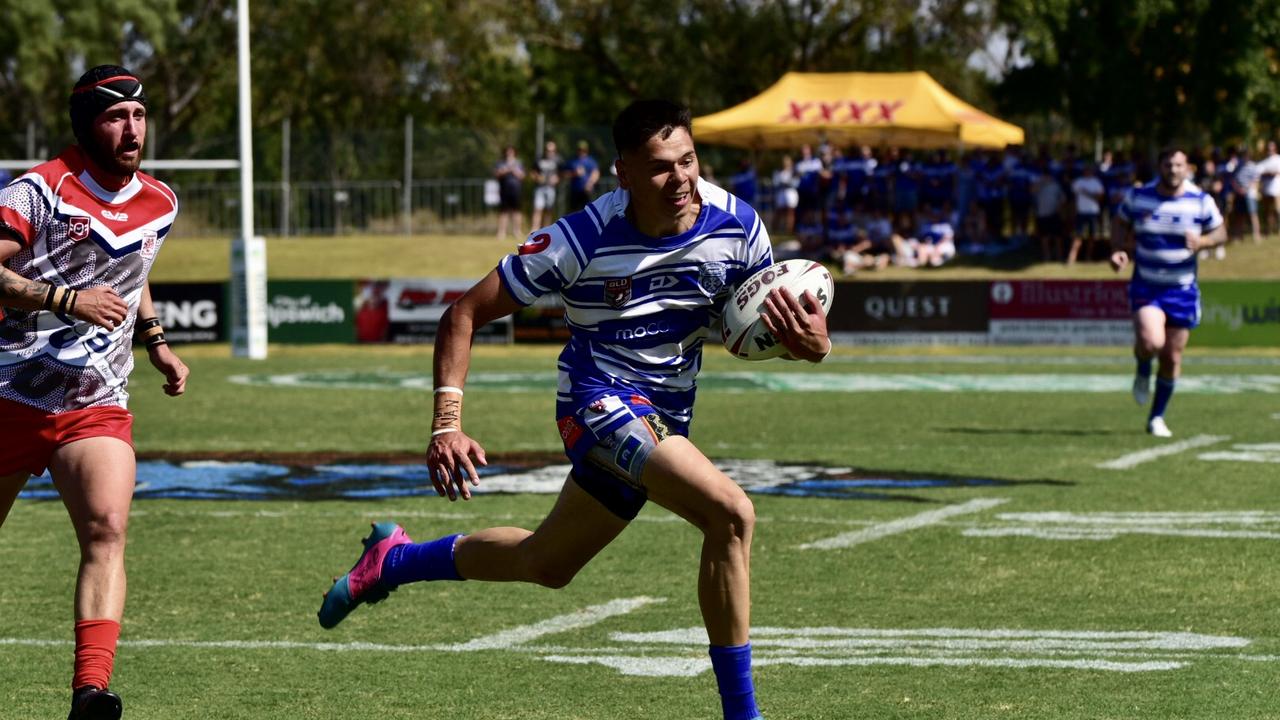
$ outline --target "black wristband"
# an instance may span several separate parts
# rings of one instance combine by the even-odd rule
[[[50,285],[45,297],[43,304],[43,309],[47,311],[52,310],[53,306],[53,299],[58,286]]]

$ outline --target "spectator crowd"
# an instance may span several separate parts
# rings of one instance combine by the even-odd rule
[[[1047,262],[1073,263],[1105,260],[1114,213],[1130,188],[1155,180],[1155,164],[1140,151],[1125,155],[1103,150],[1098,158],[1084,157],[1072,144],[1055,153],[1043,146],[1035,154],[1015,146],[1002,151],[927,151],[861,146],[843,151],[831,145],[801,146],[796,156],[782,155],[771,173],[761,176],[748,158],[721,184],[761,212],[779,242],[778,258],[805,257],[833,262],[847,275],[888,266],[937,267],[960,255],[993,257],[1021,250]],[[1256,155],[1246,146],[1191,153],[1194,183],[1211,194],[1229,222],[1230,238],[1260,241],[1262,235],[1280,231],[1280,154],[1274,141]],[[580,208],[593,197],[601,170],[584,141],[573,158],[560,159],[553,142],[548,142],[534,172],[534,228],[555,205],[557,188],[567,186],[569,212]],[[498,178],[510,161],[510,154],[494,171]],[[1215,257],[1223,258],[1227,249],[1218,247]],[[709,166],[702,174],[712,180]],[[511,209],[504,195],[503,210]]]

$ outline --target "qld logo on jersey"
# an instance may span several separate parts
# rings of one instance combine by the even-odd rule
[[[68,231],[69,239],[77,242],[90,238],[90,218],[85,216],[72,216],[68,218]]]
[[[627,278],[609,279],[605,280],[604,293],[604,297],[607,304],[612,308],[619,309],[623,308],[632,296],[632,289],[631,278]]]
[[[727,273],[726,267],[724,263],[715,261],[702,264],[699,273],[699,285],[710,295],[715,295],[725,286]]]

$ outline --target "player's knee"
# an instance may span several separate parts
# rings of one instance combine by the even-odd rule
[[[128,516],[126,512],[111,512],[93,516],[84,526],[80,534],[82,547],[88,552],[97,553],[113,553],[123,549],[125,544]]]
[[[754,530],[756,517],[753,503],[745,493],[739,490],[718,501],[704,530],[705,535],[729,542],[749,542]]]

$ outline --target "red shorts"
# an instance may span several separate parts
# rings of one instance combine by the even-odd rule
[[[115,437],[132,446],[132,415],[126,409],[116,406],[102,406],[51,414],[24,404],[0,399],[0,476],[7,476],[24,470],[34,475],[41,475],[46,469],[54,451],[59,447],[75,441],[95,437]]]

